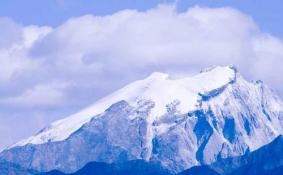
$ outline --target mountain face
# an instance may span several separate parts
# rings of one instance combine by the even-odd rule
[[[224,159],[220,159],[210,165],[196,166],[177,174],[180,175],[237,175],[241,174],[250,175],[282,175],[283,169],[283,136],[280,135],[270,143],[252,152],[250,152],[242,156],[233,157]],[[89,163],[81,169],[74,173],[70,174],[71,175],[113,175],[174,175],[168,172],[157,163],[153,164],[140,160],[135,160],[137,161],[124,162],[121,164],[110,164],[94,162]],[[57,171],[53,171],[46,173],[41,174],[43,175],[65,175],[64,173]]]
[[[261,82],[248,82],[240,75],[234,67],[215,67],[206,70],[195,76],[181,79],[170,79],[167,74],[155,73],[143,80],[137,81],[100,100],[93,105],[82,111],[69,117],[55,122],[35,135],[12,146],[0,153],[0,157],[4,160],[18,164],[26,168],[34,169],[41,172],[47,172],[55,169],[67,173],[75,172],[90,162],[101,162],[109,164],[127,162],[137,160],[142,160],[148,163],[157,163],[171,173],[178,173],[194,166],[210,164],[216,161],[231,157],[246,155],[250,152],[255,150],[270,142],[283,132],[283,103],[272,91]]]

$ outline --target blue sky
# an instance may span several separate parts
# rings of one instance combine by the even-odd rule
[[[157,71],[169,73],[172,77],[180,77],[197,73],[201,69],[216,65],[235,65],[247,80],[262,80],[283,97],[283,82],[282,78],[283,70],[279,64],[283,58],[283,34],[281,18],[283,14],[282,7],[283,1],[275,0],[268,1],[264,0],[251,1],[245,0],[181,0],[177,2],[173,1],[142,0],[43,0],[0,0],[0,7],[0,114],[0,149],[23,138],[33,134],[54,120],[62,118],[74,113],[93,103],[98,99],[114,91],[135,80],[144,78],[153,72]]]
[[[69,18],[79,16],[86,14],[103,15],[111,14],[120,10],[127,9],[133,9],[144,10],[155,7],[160,3],[171,3],[175,0],[41,0],[43,1],[35,0],[1,0],[0,5],[0,16],[4,16],[12,18],[17,22],[26,25],[32,24],[41,25],[57,26],[61,24]],[[264,31],[269,32],[279,37],[283,38],[283,32],[281,29],[283,26],[283,22],[282,18],[283,14],[283,0],[258,0],[254,1],[250,0],[178,0],[178,10],[182,11],[189,7],[197,5],[211,7],[218,7],[229,6],[237,9],[251,16],[261,28]]]

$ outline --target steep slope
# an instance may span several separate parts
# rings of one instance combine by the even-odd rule
[[[283,136],[280,135],[270,143],[252,152],[246,154],[242,156],[235,157],[219,160],[211,165],[211,167],[222,174],[237,175],[237,174],[260,175],[265,175],[269,174],[271,175],[282,174],[283,166]]]
[[[218,159],[241,155],[254,150],[270,142],[283,131],[283,122],[282,103],[272,91],[260,82],[249,82],[243,79],[234,67],[215,67],[204,71],[196,76],[174,80],[169,78],[167,74],[155,73],[145,79],[133,83],[99,101],[85,110],[69,117],[55,122],[37,134],[8,148],[0,154],[3,159],[20,164],[27,168],[31,168],[41,171],[49,171],[55,169],[68,173],[73,172],[81,168],[89,162],[104,162],[109,164],[113,163],[130,161],[140,159],[149,163],[158,162],[172,173],[177,173],[196,165],[210,164]]]
[[[68,174],[71,175],[172,175],[167,170],[163,169],[160,165],[155,163],[156,164],[149,163],[142,160],[134,160],[136,161],[131,161],[121,164],[108,164],[104,163],[92,162],[89,163],[81,169],[74,173]],[[65,175],[64,173],[57,171],[52,171],[47,173],[43,173],[40,175]]]

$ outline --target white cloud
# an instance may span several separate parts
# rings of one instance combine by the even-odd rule
[[[33,46],[34,42],[38,41],[52,31],[51,27],[46,27],[28,26],[24,27],[17,24],[10,19],[6,18],[0,18],[0,50],[0,84],[5,85],[9,80],[13,81],[14,76],[18,76],[20,74],[24,74],[35,69],[40,66],[39,62],[31,59],[28,55],[29,49]]]
[[[98,17],[89,15],[71,19],[57,29],[34,47],[33,52],[35,56],[43,57],[47,56],[57,58],[55,61],[80,65],[95,65],[104,66],[107,70],[107,66],[114,65],[119,69],[128,67],[126,63],[130,64],[136,69],[148,69],[148,66],[154,66],[169,69],[175,68],[180,69],[180,66],[185,65],[202,67],[214,64],[240,63],[242,58],[251,52],[252,48],[251,37],[257,32],[257,28],[253,21],[239,12],[229,8],[212,9],[195,7],[184,13],[177,13],[173,6],[160,6],[159,8],[143,12],[128,10],[117,13],[110,16]]]
[[[9,105],[21,107],[51,107],[55,105],[57,106],[61,106],[65,97],[63,92],[67,85],[66,83],[54,82],[47,84],[40,84],[30,89],[28,89],[18,96],[11,97],[0,99],[0,104],[5,105]]]

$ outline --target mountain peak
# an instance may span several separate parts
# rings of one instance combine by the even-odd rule
[[[235,79],[236,76],[238,72],[236,67],[234,66],[214,66],[207,68],[200,71],[200,74],[211,74],[219,77],[223,77],[227,76],[231,79]]]
[[[201,70],[200,73],[207,72],[215,71],[216,70],[220,70],[224,72],[230,71],[234,71],[232,72],[236,73],[238,72],[237,67],[233,65],[223,66],[214,65],[214,66],[209,67]]]
[[[150,74],[146,79],[162,80],[164,80],[168,79],[169,75],[165,73],[159,72],[154,72]]]
[[[213,75],[220,77],[220,75],[223,76],[228,76],[232,79],[234,79],[234,78],[238,72],[236,67],[232,65],[228,66],[214,66],[207,68],[204,69],[200,71],[200,74],[192,75],[194,76],[184,77],[180,79],[182,79],[191,78],[202,74],[214,76]],[[160,72],[152,72],[146,79],[146,80],[150,79],[159,80],[165,80],[169,79],[170,75],[166,73]]]

